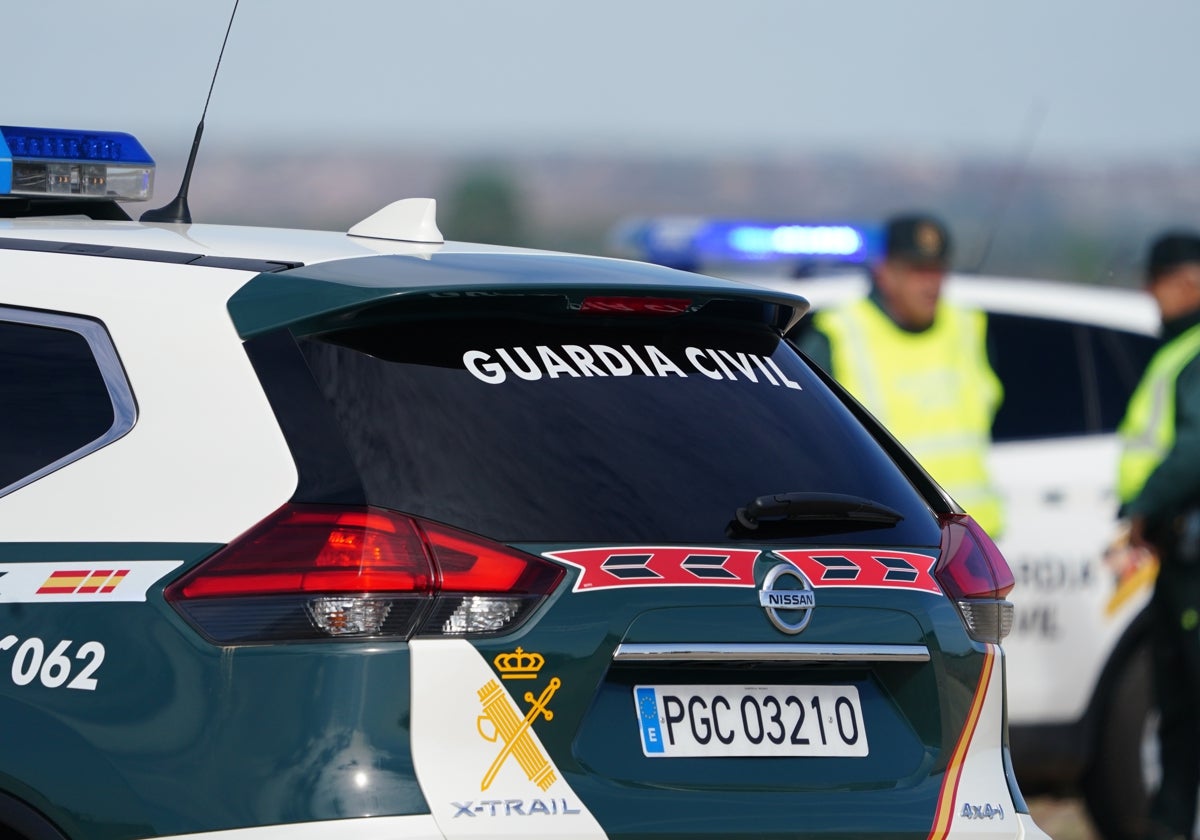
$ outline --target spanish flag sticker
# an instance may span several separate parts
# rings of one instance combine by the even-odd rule
[[[66,570],[53,572],[37,591],[37,594],[87,594],[112,592],[128,573],[129,569],[119,570],[110,569],[96,570],[86,569],[82,570]]]

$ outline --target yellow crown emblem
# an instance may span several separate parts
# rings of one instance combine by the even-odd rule
[[[943,248],[941,232],[933,225],[928,223],[923,223],[916,229],[915,238],[918,249],[922,254],[936,256]]]
[[[534,679],[545,663],[545,659],[541,654],[527,652],[518,646],[514,651],[498,654],[493,661],[496,668],[500,673],[503,679]]]

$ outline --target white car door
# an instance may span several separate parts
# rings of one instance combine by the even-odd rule
[[[993,312],[988,319],[993,363],[1005,386],[1005,403],[996,419],[991,465],[1006,505],[1006,528],[998,540],[1018,582],[1011,598],[1016,605],[1014,630],[1004,644],[1009,655],[1009,714],[1013,725],[1067,723],[1078,720],[1085,711],[1115,644],[1149,596],[1149,585],[1120,584],[1104,562],[1104,553],[1117,531],[1115,481],[1119,445],[1114,432],[1128,396],[1156,343],[1145,334],[1055,318]]]

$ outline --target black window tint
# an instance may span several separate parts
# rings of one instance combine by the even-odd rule
[[[895,465],[786,343],[764,328],[717,327],[692,320],[613,328],[592,323],[489,320],[372,327],[300,342],[309,365],[332,407],[372,503],[442,521],[505,541],[706,541],[723,539],[736,509],[761,495],[794,491],[826,491],[864,496],[899,510],[907,518],[893,531],[832,532],[842,542],[903,541],[914,546],[936,544],[939,532],[927,506]],[[492,385],[470,371],[463,357],[473,353],[471,365],[485,377],[505,377]],[[729,361],[716,362],[708,351],[729,353]],[[692,348],[704,348],[695,365],[688,355]],[[662,352],[656,362],[648,346]],[[516,365],[501,360],[503,349]]]
[[[1089,398],[1086,372],[1081,369],[1081,347],[1085,346],[1086,336],[1081,326],[1056,320],[992,313],[988,318],[989,353],[993,367],[1004,387],[1004,401],[993,423],[993,440],[1001,441],[1084,434],[1097,424],[1089,421],[1089,414],[1095,412],[1094,400]]]
[[[1150,336],[1101,327],[1089,327],[1088,332],[1091,351],[1094,359],[1097,382],[1097,398],[1099,406],[1099,431],[1114,432],[1123,416],[1129,399],[1151,357],[1159,345],[1159,339]]]
[[[103,376],[86,338],[74,331],[32,324],[0,321],[0,404],[4,407],[0,414],[0,492],[107,434],[114,424],[114,408]]]

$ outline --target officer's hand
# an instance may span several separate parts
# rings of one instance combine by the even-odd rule
[[[1131,547],[1138,549],[1143,549],[1157,555],[1158,551],[1156,546],[1147,539],[1145,532],[1145,518],[1140,515],[1136,515],[1130,519],[1129,536],[1129,543]]]
[[[1144,534],[1144,521],[1139,518],[1136,522],[1128,519],[1119,523],[1116,535],[1104,552],[1103,561],[1116,578],[1118,585],[1137,576],[1140,571],[1157,562],[1157,554],[1153,546],[1146,541]]]

